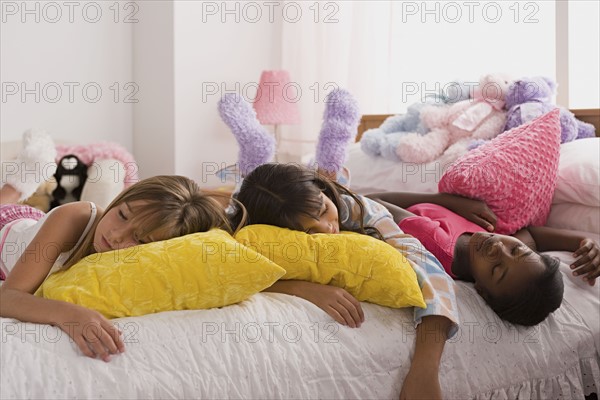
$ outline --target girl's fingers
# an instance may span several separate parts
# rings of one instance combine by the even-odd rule
[[[589,254],[585,254],[584,256],[574,261],[571,265],[571,269],[574,269],[582,266],[590,262],[591,260]]]
[[[592,242],[586,239],[582,241],[579,249],[573,253],[573,257],[577,257],[583,254],[590,252],[593,248],[594,247]]]
[[[113,355],[118,352],[124,352],[124,344],[121,337],[122,332],[118,328],[114,326],[106,319],[102,324],[104,330],[109,336],[110,341],[113,346],[114,344],[114,348],[107,346]]]
[[[577,276],[581,275],[586,274],[593,271],[596,267],[591,263],[586,263],[579,266],[573,271],[573,275]]]
[[[102,330],[99,337],[100,343],[103,347],[107,349],[110,354],[114,354],[118,353],[118,348],[113,336],[108,332],[106,330]]]
[[[479,226],[489,231],[490,229],[491,224],[486,219],[481,216],[477,215],[476,214],[473,218],[473,222]]]
[[[341,314],[334,308],[331,306],[330,305],[326,311],[334,320],[342,325],[347,325],[345,320]]]
[[[495,226],[497,221],[497,217],[496,216],[491,210],[487,209],[486,209],[483,214],[484,219],[485,219],[493,226]]]
[[[77,345],[84,355],[91,358],[95,358],[95,355],[89,347],[84,337],[82,336],[77,336],[73,338],[73,339]]]
[[[109,361],[110,357],[100,337],[97,336],[95,331],[94,333],[89,333],[89,335],[86,339],[87,343],[91,348],[95,355],[104,361]]]
[[[585,278],[588,280],[592,279],[596,279],[596,278],[600,277],[600,268],[595,269],[597,270],[591,272],[587,274]]]
[[[352,314],[357,314],[353,308],[350,304],[342,304],[338,302],[335,307],[342,316],[344,319],[347,325],[353,328],[357,327],[356,319],[354,315]]]
[[[344,298],[339,304],[339,306],[345,310],[348,314],[352,321],[352,327],[360,327],[362,321],[361,318],[360,314],[356,305],[349,301],[348,299]]]
[[[360,302],[353,296],[349,293],[347,291],[344,295],[344,296],[354,307],[357,311],[359,320],[358,318],[357,322],[358,322],[360,326],[360,323],[364,322],[364,313],[361,306]]]

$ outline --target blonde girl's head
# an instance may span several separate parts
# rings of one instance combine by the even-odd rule
[[[197,232],[204,232],[214,228],[220,228],[232,233],[232,228],[225,210],[227,202],[226,195],[213,192],[205,192],[192,180],[183,176],[169,175],[162,175],[142,180],[127,188],[114,199],[105,210],[102,216],[98,217],[78,248],[73,253],[66,263],[65,268],[70,267],[84,257],[95,252],[94,241],[96,230],[104,217],[113,213],[124,204],[130,212],[126,217],[130,225],[135,227],[135,236],[142,243],[149,241],[164,240]]]

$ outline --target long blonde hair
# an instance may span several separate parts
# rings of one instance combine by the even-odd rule
[[[138,225],[141,237],[147,237],[160,230],[162,239],[177,237],[197,232],[204,232],[214,228],[219,228],[234,234],[232,227],[225,210],[225,206],[229,201],[229,196],[223,193],[204,191],[192,180],[183,176],[171,175],[161,175],[139,181],[122,192],[109,204],[104,213],[121,204],[142,201],[143,203],[136,206],[133,212],[132,222]],[[91,228],[79,245],[68,259],[63,268],[68,268],[90,254],[94,253],[93,240],[97,226],[104,215],[98,215]]]

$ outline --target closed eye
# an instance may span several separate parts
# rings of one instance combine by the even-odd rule
[[[118,211],[118,215],[122,220],[127,221],[127,218],[124,213],[120,210]]]
[[[533,252],[528,246],[524,245],[518,245],[513,248],[511,252],[514,256],[518,254],[518,257],[522,259],[527,257],[533,253]]]
[[[321,212],[320,217],[326,214],[327,213],[329,208],[328,205],[325,205],[324,209]]]

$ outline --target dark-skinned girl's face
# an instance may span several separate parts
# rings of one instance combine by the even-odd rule
[[[471,271],[475,284],[476,289],[481,293],[487,293],[495,297],[505,297],[519,293],[526,288],[528,283],[538,278],[546,269],[540,255],[534,252],[526,245],[515,237],[482,232],[473,233],[469,241],[469,258],[471,265]]]

